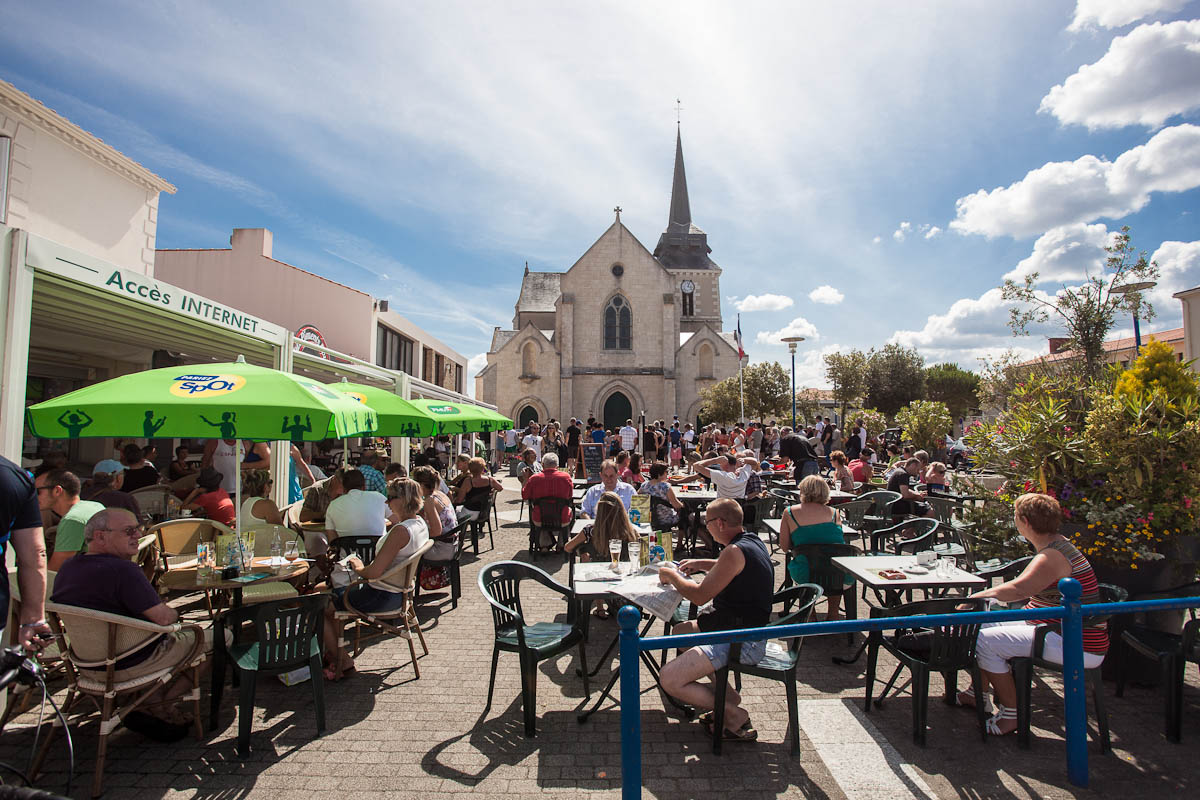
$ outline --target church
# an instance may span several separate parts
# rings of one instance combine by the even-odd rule
[[[700,411],[699,391],[737,373],[739,357],[734,334],[722,332],[720,268],[711,258],[706,233],[692,222],[680,135],[678,131],[668,224],[651,253],[621,221],[618,207],[615,221],[566,272],[531,272],[526,268],[510,331],[495,328],[485,367],[476,376],[475,396],[525,426],[529,421],[597,417],[608,429],[645,414],[646,418],[697,422]]]

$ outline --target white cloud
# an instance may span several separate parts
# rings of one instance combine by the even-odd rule
[[[792,298],[781,295],[768,293],[760,295],[749,295],[740,301],[734,301],[734,307],[741,312],[766,311],[778,311],[793,306],[794,302]]]
[[[872,242],[875,244],[880,244],[882,240],[882,236],[877,235],[873,238]]]
[[[935,238],[942,233],[942,229],[937,226],[929,226],[925,232],[924,237],[927,241],[928,240]]]
[[[841,303],[844,299],[844,294],[840,291],[833,287],[828,285],[822,285],[810,292],[808,296],[812,302],[828,305],[836,305]]]
[[[1077,31],[1092,27],[1117,28],[1154,14],[1180,11],[1190,0],[1078,0],[1073,20],[1067,30]]]
[[[474,397],[475,376],[483,369],[487,366],[487,354],[484,352],[471,357],[467,363],[465,382],[466,393],[472,397]]]
[[[1200,107],[1200,20],[1141,25],[1127,35],[1114,38],[1108,51],[1098,62],[1081,67],[1062,84],[1054,87],[1042,100],[1039,111],[1051,113],[1063,124],[1082,124],[1091,129],[1140,125],[1157,129],[1169,118]]]
[[[903,242],[908,234],[912,229],[911,223],[907,221],[903,221],[899,225],[897,229],[893,232],[892,237],[898,242]]]
[[[782,337],[801,336],[810,341],[819,339],[818,331],[814,325],[802,317],[796,317],[784,327],[776,331],[761,331],[756,334],[755,340],[759,345],[778,346],[783,347]]]
[[[887,341],[915,348],[931,363],[944,361],[955,362],[968,369],[975,369],[979,358],[995,356],[1010,348],[1032,357],[1042,340],[1036,335],[1029,337],[1014,337],[1007,326],[1010,305],[1002,300],[1000,288],[992,288],[977,298],[963,298],[953,303],[945,313],[930,315],[920,330],[897,330]]]
[[[1014,269],[1004,275],[1004,279],[1011,279],[1020,283],[1026,276],[1035,272],[1039,274],[1038,283],[1081,281],[1089,273],[1095,274],[1102,265],[1107,255],[1103,248],[1110,242],[1111,237],[1104,223],[1089,224],[1076,223],[1051,229],[1035,241],[1032,254],[1018,263]]]
[[[1179,241],[1166,241],[1150,257],[1160,268],[1158,286],[1146,293],[1145,299],[1153,305],[1157,316],[1147,330],[1163,330],[1182,326],[1182,303],[1171,295],[1200,285],[1200,241],[1183,242]]]
[[[1100,217],[1121,218],[1144,207],[1153,191],[1180,192],[1200,186],[1200,127],[1188,124],[1163,129],[1145,144],[1128,150],[1112,162],[1088,154],[1072,162],[1051,162],[1029,172],[1023,179],[1005,187],[980,191],[956,200],[956,218],[949,225],[961,233],[974,233],[992,237],[1004,235],[1020,237],[1038,234],[1057,226],[1092,221]]]

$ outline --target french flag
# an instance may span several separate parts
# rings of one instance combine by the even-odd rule
[[[739,359],[745,358],[746,354],[743,347],[743,342],[742,333],[740,327],[740,313],[737,316],[737,327],[735,333],[735,340],[738,350]]]

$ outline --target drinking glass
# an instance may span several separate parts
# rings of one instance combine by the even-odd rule
[[[284,557],[289,564],[294,563],[299,558],[298,543],[295,539],[288,541],[285,550]]]
[[[621,542],[618,540],[609,541],[609,547],[612,571],[617,572],[619,569],[619,565],[621,549]]]
[[[215,564],[213,544],[205,542],[200,542],[197,546],[197,577],[201,580],[206,580],[212,577]]]
[[[630,564],[628,572],[632,574],[636,573],[640,567],[640,553],[641,545],[639,541],[627,542]]]
[[[938,560],[938,566],[937,570],[939,577],[945,578],[949,578],[953,576],[957,565],[955,557],[940,557]]]

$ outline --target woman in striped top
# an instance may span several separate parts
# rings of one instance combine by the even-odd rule
[[[1061,605],[1061,596],[1057,588],[1059,579],[1070,577],[1081,583],[1083,604],[1099,602],[1099,586],[1090,563],[1060,532],[1061,510],[1056,498],[1040,494],[1024,494],[1016,500],[1014,517],[1018,531],[1034,547],[1036,554],[1024,571],[1013,580],[973,594],[971,598],[993,598],[1001,602],[1026,601],[1023,608],[1045,608]],[[1032,655],[1035,626],[1054,620],[1033,620],[986,624],[981,629],[977,639],[976,656],[983,674],[984,691],[989,684],[994,692],[996,712],[987,725],[989,732],[1000,736],[1016,730],[1016,690],[1009,663],[1010,658]],[[1086,626],[1084,632],[1084,668],[1095,668],[1102,662],[1108,646],[1107,624],[1101,622]],[[1046,635],[1043,655],[1047,660],[1062,663],[1062,638],[1057,632]],[[976,699],[971,691],[957,693],[959,704],[973,706]]]

